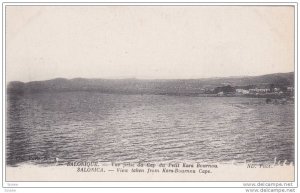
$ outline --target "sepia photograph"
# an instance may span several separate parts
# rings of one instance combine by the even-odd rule
[[[213,182],[270,181],[295,182],[296,111],[295,84],[297,77],[295,70],[295,4],[259,5],[237,5],[229,3],[225,5],[142,5],[121,4],[33,5],[4,5],[5,17],[5,105],[5,141],[5,181],[10,182],[52,182],[66,181],[111,182],[116,181],[153,182]]]

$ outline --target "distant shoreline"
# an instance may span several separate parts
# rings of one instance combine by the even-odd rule
[[[111,94],[138,95],[156,95],[179,96],[202,97],[237,97],[260,98],[269,98],[273,99],[288,98],[294,98],[294,72],[288,73],[278,73],[252,77],[232,77],[218,78],[196,79],[149,80],[131,79],[86,79],[82,78],[68,79],[60,78],[44,81],[36,81],[25,83],[17,81],[11,82],[7,85],[7,94],[17,95],[38,93],[65,92],[83,91],[88,92],[95,92]]]
[[[28,95],[37,94],[56,93],[83,92],[95,93],[111,95],[141,95],[139,96],[148,95],[160,96],[179,97],[190,97],[209,98],[252,98],[271,99],[283,99],[294,100],[292,99],[294,98],[285,96],[277,95],[234,95],[226,95],[220,96],[217,94],[181,94],[161,93],[132,93],[104,92],[100,92],[95,90],[89,91],[91,90],[66,90],[62,91],[54,91],[48,92],[50,91],[32,92],[19,93],[9,92],[7,97],[14,96],[18,95],[16,96]]]

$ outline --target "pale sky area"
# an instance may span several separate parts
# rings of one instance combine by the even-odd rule
[[[149,79],[196,78],[236,76],[249,76],[294,71],[294,8],[289,6],[171,6],[24,6],[6,6],[6,81],[25,81],[43,80],[61,77],[66,78],[145,78]]]

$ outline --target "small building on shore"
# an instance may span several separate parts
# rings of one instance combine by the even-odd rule
[[[216,96],[224,96],[224,92],[220,92],[216,94],[218,95]]]
[[[236,93],[241,94],[248,94],[251,92],[249,90],[243,89],[236,89]]]
[[[287,87],[287,91],[289,92],[293,92],[294,91],[294,87]]]

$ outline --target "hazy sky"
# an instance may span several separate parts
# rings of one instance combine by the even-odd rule
[[[16,80],[25,81],[42,80],[60,77],[69,78],[81,77],[88,78],[194,78],[251,75],[257,75],[280,72],[288,72],[293,71],[294,63],[294,8],[286,6],[156,6],[24,6],[6,6],[6,75],[8,81]]]

